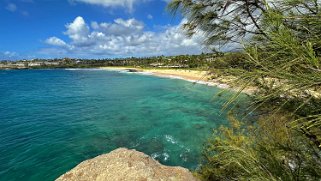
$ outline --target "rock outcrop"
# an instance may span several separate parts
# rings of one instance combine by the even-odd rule
[[[111,152],[83,162],[70,171],[59,177],[57,181],[125,181],[190,181],[194,181],[198,180],[186,169],[181,167],[175,167],[165,166],[161,164],[155,160],[141,152],[134,150],[129,150],[124,148],[120,148]]]

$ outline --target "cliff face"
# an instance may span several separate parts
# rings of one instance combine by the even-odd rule
[[[111,152],[83,162],[70,171],[59,177],[56,181],[116,181],[120,180],[125,181],[157,181],[161,180],[168,181],[166,180],[175,181],[194,181],[198,180],[186,169],[181,167],[171,167],[162,165],[150,157],[141,152],[133,150],[129,150],[124,148],[120,148],[115,150]]]

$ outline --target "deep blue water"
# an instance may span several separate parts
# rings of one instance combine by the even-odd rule
[[[228,94],[219,98],[213,98],[221,89],[194,84],[186,81],[102,70],[86,70],[16,70],[0,71],[0,180],[53,180],[86,159],[108,152],[119,147],[128,147],[147,153],[164,164],[184,166],[191,169],[196,168],[200,158],[202,145],[211,134],[211,130],[227,123],[225,113],[221,111],[221,106],[230,95]]]

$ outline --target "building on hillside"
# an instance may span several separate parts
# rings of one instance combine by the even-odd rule
[[[14,68],[22,69],[27,68],[25,63],[21,63],[20,62],[16,63],[10,65]]]
[[[155,67],[159,67],[163,65],[163,63],[151,63],[150,66]]]
[[[160,68],[188,68],[188,66],[186,65],[169,65],[165,66],[157,66]]]
[[[42,63],[40,62],[32,62],[28,63],[28,66],[31,67],[37,67],[42,65]]]
[[[58,62],[43,62],[44,65],[49,66],[57,66],[61,64]]]

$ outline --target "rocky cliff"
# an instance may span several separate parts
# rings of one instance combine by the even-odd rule
[[[168,181],[194,181],[198,180],[186,169],[181,167],[171,167],[162,165],[150,157],[141,152],[134,150],[129,150],[124,148],[120,148],[111,152],[83,162],[70,171],[59,177],[56,181],[116,181],[120,180],[125,181]]]

